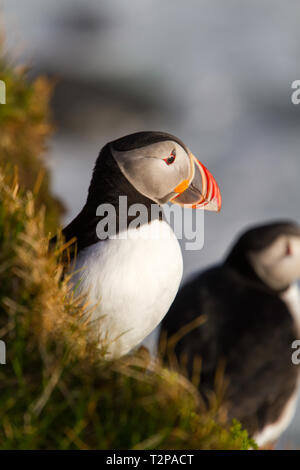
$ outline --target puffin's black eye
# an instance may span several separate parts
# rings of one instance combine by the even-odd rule
[[[176,151],[174,148],[173,150],[170,155],[170,156],[164,159],[164,161],[165,161],[167,165],[172,165],[170,164],[174,163],[176,156]]]

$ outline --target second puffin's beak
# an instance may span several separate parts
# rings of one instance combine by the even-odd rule
[[[222,199],[219,187],[215,179],[212,175],[202,163],[198,161],[194,155],[190,152],[191,170],[191,175],[189,179],[184,181],[173,190],[177,195],[170,201],[172,202],[188,208],[202,208],[206,210],[218,212],[221,210],[222,204]]]

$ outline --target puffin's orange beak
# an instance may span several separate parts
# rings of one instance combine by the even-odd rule
[[[206,210],[218,212],[221,210],[222,204],[222,199],[219,187],[214,177],[200,161],[190,152],[191,168],[191,174],[189,180],[185,180],[178,185],[173,191],[178,194],[170,201],[183,207],[192,208],[202,208]]]

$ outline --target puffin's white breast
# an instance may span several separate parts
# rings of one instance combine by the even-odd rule
[[[299,288],[297,283],[295,283],[282,295],[282,299],[286,304],[293,318],[298,331],[299,333],[300,331],[300,293]]]
[[[89,309],[92,309],[91,319],[96,320],[95,327],[99,333],[99,339],[106,339],[109,345],[108,352],[114,356],[124,355],[140,343],[159,323],[167,312],[177,293],[182,276],[183,266],[181,250],[178,241],[169,225],[163,221],[156,220],[137,229],[130,229],[122,234],[122,239],[109,239],[93,245],[80,252],[77,259],[73,281],[76,286],[76,292],[88,295]]]
[[[260,432],[253,437],[259,447],[262,447],[270,443],[276,442],[281,435],[287,428],[291,422],[295,414],[297,402],[297,392],[296,390],[287,403],[280,417],[276,422],[271,424],[267,426]]]

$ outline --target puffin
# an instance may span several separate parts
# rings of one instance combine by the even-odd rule
[[[292,361],[292,344],[300,336],[300,296],[297,282],[300,278],[300,227],[296,222],[280,221],[257,226],[246,231],[236,242],[222,263],[198,274],[183,286],[162,322],[160,337],[162,359],[171,367],[181,368],[191,378],[197,374],[197,384],[201,396],[206,404],[221,391],[222,406],[229,420],[238,419],[260,447],[273,446],[288,426],[295,412],[299,379],[299,369]]]
[[[180,285],[183,269],[183,261],[179,243],[171,227],[164,219],[160,211],[154,210],[169,202],[185,207],[220,212],[222,201],[219,187],[212,175],[179,138],[165,132],[145,131],[125,136],[106,144],[102,149],[96,161],[85,205],[79,214],[62,232],[66,243],[76,240],[70,255],[72,262],[69,269],[75,294],[84,298],[92,330],[108,358],[118,358],[132,351],[155,329],[171,306]],[[136,213],[142,208],[145,216],[137,220]],[[124,200],[128,209],[124,212]]]

